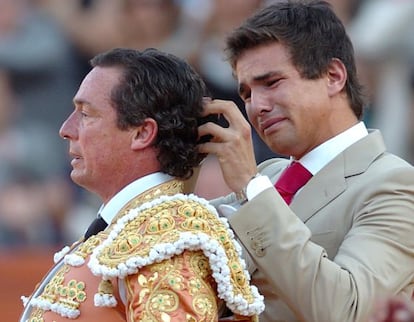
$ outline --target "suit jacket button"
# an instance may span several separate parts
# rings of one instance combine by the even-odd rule
[[[255,248],[255,253],[257,257],[261,257],[265,256],[265,252],[266,253],[264,248],[260,247],[256,249]]]

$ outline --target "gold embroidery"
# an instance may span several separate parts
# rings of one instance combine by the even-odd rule
[[[208,260],[201,251],[197,252],[194,252],[190,258],[190,264],[191,266],[193,271],[195,271],[197,275],[202,277],[203,278],[211,274],[210,266]]]
[[[210,213],[208,210],[197,203],[193,203],[195,204],[185,204],[179,205],[178,209],[177,210],[179,216],[186,218],[193,218],[204,219],[208,219],[210,215]]]
[[[155,273],[158,273],[165,276],[175,269],[176,269],[177,266],[182,267],[183,263],[182,259],[181,257],[178,257],[174,258],[174,261],[163,261],[159,263],[155,263],[150,266],[151,271]]]
[[[87,239],[86,241],[79,245],[79,247],[73,253],[85,259],[86,257],[92,253],[95,248],[99,245],[106,234],[103,233],[105,232],[101,232],[96,235],[94,235]]]
[[[85,283],[81,281],[79,282],[73,279],[68,282],[66,286],[62,286],[58,289],[60,297],[60,302],[66,306],[72,309],[78,309],[81,303],[85,301],[86,299],[85,287]]]
[[[173,290],[177,292],[179,292],[183,290],[184,288],[184,278],[183,278],[181,273],[179,272],[172,272],[168,275],[167,280],[168,278],[168,283]]]
[[[229,263],[229,265],[231,269],[231,273],[233,278],[236,282],[239,287],[242,287],[247,283],[245,275],[243,271],[243,269],[238,261],[233,261]]]
[[[179,310],[182,298],[187,291],[191,296],[191,304],[193,312],[200,316],[197,317],[187,313],[185,317],[185,321],[198,321],[198,318],[203,318],[199,321],[212,321],[216,320],[217,305],[212,286],[207,284],[198,274],[206,275],[209,269],[196,263],[206,261],[205,257],[201,251],[186,253],[185,260],[182,255],[148,266],[145,274],[138,274],[137,281],[141,288],[139,296],[139,304],[144,305],[143,311],[139,317],[140,321],[170,321],[174,311]],[[190,263],[191,267],[197,267],[194,273],[195,277],[186,280],[182,274],[185,263]],[[132,291],[127,280],[128,290]]]
[[[200,293],[201,289],[203,288],[203,284],[201,279],[197,277],[196,277],[189,280],[189,292],[191,295],[195,295]]]
[[[214,297],[210,296],[207,294],[200,294],[202,295],[197,295],[193,297],[193,306],[196,312],[202,316],[205,316],[207,321],[212,320],[213,316],[212,316],[211,312],[217,312],[217,306]]]
[[[153,287],[154,282],[158,279],[158,272],[154,272],[153,276],[148,279],[147,278],[145,275],[139,274],[138,277],[138,283],[142,288],[139,295],[139,299],[138,303],[141,304],[143,303],[145,298],[150,292],[150,291]]]
[[[153,294],[152,294],[151,298],[149,302],[150,308],[152,312],[156,312],[160,311],[165,312],[171,312],[177,309],[178,308],[179,300],[177,294],[169,290],[162,290]]]
[[[45,287],[42,293],[38,299],[45,300],[51,304],[55,304],[60,305],[69,309],[75,310],[79,309],[80,304],[84,302],[87,298],[85,290],[85,283],[81,281],[77,281],[73,279],[69,281],[65,286],[64,281],[64,275],[69,271],[69,267],[67,265],[63,265],[56,274]],[[40,309],[34,309],[29,320],[31,322],[41,322],[43,321],[42,317],[44,313],[44,311]]]
[[[182,223],[182,227],[184,230],[193,231],[201,231],[205,232],[210,230],[209,224],[208,221],[198,218],[188,218]]]
[[[29,322],[44,322],[43,316],[44,312],[45,311],[39,308],[34,308],[31,314],[31,316],[28,321]]]
[[[168,321],[170,318],[168,313],[175,311],[179,306],[179,298],[175,291],[180,291],[183,287],[184,280],[181,275],[176,269],[178,269],[180,265],[175,265],[170,261],[164,261],[157,264],[151,265],[151,276],[148,277],[142,274],[138,274],[137,280],[141,288],[139,296],[138,304],[144,304],[145,308],[140,319],[142,321]],[[178,260],[174,262],[177,264]]]
[[[132,209],[136,208],[146,202],[149,202],[161,196],[171,196],[179,193],[183,193],[184,189],[184,182],[177,180],[171,180],[149,189],[132,200],[126,205],[125,205],[114,219],[113,222],[114,222],[120,218],[126,213]]]
[[[54,303],[58,300],[59,296],[60,289],[61,289],[64,282],[64,275],[69,271],[69,267],[67,265],[63,265],[45,287],[45,288],[40,296],[40,298],[41,298],[48,301],[52,303]]]
[[[181,233],[202,233],[219,242],[224,249],[229,260],[234,295],[241,295],[249,301],[253,298],[231,237],[221,221],[202,204],[195,199],[178,197],[160,203],[154,202],[152,207],[145,208],[122,222],[125,226],[100,252],[96,258],[100,265],[116,269],[121,264],[125,264],[129,258],[146,258],[155,246],[163,244],[170,245],[180,240]],[[189,261],[195,276],[186,280],[181,272],[183,261],[183,256],[174,256],[173,259],[150,265],[152,272],[148,277],[143,274],[136,274],[137,281],[140,286],[139,304],[146,306],[142,313],[141,321],[171,321],[170,314],[179,307],[181,292],[191,295],[193,309],[194,313],[202,315],[207,320],[213,320],[217,317],[211,315],[217,311],[214,280],[212,276],[208,260],[201,251],[193,251]],[[118,213],[110,227],[104,232],[90,238],[73,253],[85,259],[93,250],[110,236],[111,231],[122,216],[129,214],[148,201],[152,201],[160,195],[174,195],[182,192],[183,182],[174,180],[154,188],[137,197],[129,203]],[[64,286],[64,277],[67,271],[62,270],[57,273],[41,295],[41,299],[46,299],[50,302],[73,309],[78,309],[81,303],[86,300],[85,284],[72,279]],[[112,290],[104,280],[99,287],[99,293],[111,294]],[[32,318],[39,318],[29,322],[41,322],[43,312],[41,309],[38,317],[32,314]],[[197,321],[198,317],[187,313],[185,320],[190,321]]]
[[[149,219],[149,222],[147,227],[146,232],[150,234],[157,234],[174,229],[175,223],[173,216],[173,212],[172,209],[164,209],[158,213],[154,214],[154,216]]]
[[[65,265],[65,267],[56,274],[46,287],[40,298],[44,298],[52,303],[60,303],[67,307],[71,309],[78,309],[81,303],[86,300],[85,283],[81,281],[71,280],[64,286],[64,274],[70,269]]]
[[[212,273],[209,264],[208,260],[202,252],[199,251],[191,253],[189,262],[192,269],[195,273],[195,276],[188,281],[188,286],[189,292],[193,297],[193,307],[195,311],[202,316],[204,316],[206,321],[212,321],[216,320],[215,316],[212,312],[217,312],[217,305],[216,298],[212,295],[216,292],[212,289],[215,288],[215,282],[211,276]]]
[[[146,256],[151,248],[158,243],[169,243],[178,239],[181,231],[208,231],[217,226],[217,219],[213,224],[210,212],[198,203],[179,200],[174,200],[149,209],[143,212],[135,219],[127,224],[124,231],[119,234],[116,241],[104,249],[101,259],[105,259],[110,265],[116,266],[132,256]],[[167,261],[153,265],[161,274],[155,273],[148,280],[142,275],[138,277],[143,287],[140,296],[141,303],[145,298],[150,297],[148,304],[155,315],[148,315],[144,314],[143,321],[153,321],[155,316],[167,322],[170,318],[167,313],[177,309],[179,300],[178,295],[174,293],[190,287],[195,291],[194,281],[185,281],[182,275],[177,271],[181,259],[175,261],[176,268]],[[46,286],[39,298],[40,299],[72,309],[79,309],[81,303],[86,300],[85,284],[81,281],[71,280],[65,285],[64,278],[69,269],[66,263],[56,274]],[[134,199],[123,208],[114,219],[114,223],[130,210],[135,208],[162,195],[172,196],[183,192],[183,181],[172,180],[147,191]],[[91,237],[75,250],[74,254],[86,259],[101,242],[107,238],[113,225],[108,230]],[[208,262],[202,253],[195,252],[197,260],[193,260],[198,273],[203,276],[210,274]],[[29,322],[43,322],[44,309],[34,308],[31,314]],[[154,282],[159,279],[169,285],[170,290],[157,291],[157,287],[153,290]],[[112,293],[111,285],[103,281],[99,286],[99,293]],[[200,308],[208,307],[208,301],[199,299],[196,305]],[[200,278],[196,283],[198,290],[204,289],[203,282]],[[193,316],[187,314],[187,321],[196,321]],[[177,223],[181,228],[176,228]]]
[[[111,282],[112,281],[106,280],[101,280],[98,287],[98,292],[101,294],[112,294],[113,292],[113,286]]]
[[[178,241],[181,233],[186,232],[204,233],[220,243],[224,249],[229,262],[229,266],[231,274],[234,295],[241,295],[250,303],[254,302],[254,297],[249,286],[249,282],[246,278],[239,256],[233,244],[232,239],[223,223],[203,205],[192,199],[178,199],[167,200],[152,207],[146,208],[138,213],[136,217],[125,223],[124,229],[98,254],[97,258],[100,264],[106,266],[111,269],[117,268],[120,263],[125,263],[128,259],[139,256],[144,258],[149,256],[149,252],[153,249],[155,245],[164,244],[171,244]],[[195,261],[197,265],[202,265],[197,269],[206,269],[210,266],[205,256],[202,260]],[[206,270],[204,274],[210,274]],[[131,239],[135,241],[131,244]]]
[[[128,222],[127,226],[118,234],[117,243],[109,245],[102,250],[103,257],[106,258],[107,264],[114,269],[120,263],[124,262],[125,259],[134,256],[144,256],[147,250],[157,243],[164,242],[168,242],[173,239],[177,239],[180,233],[174,230],[175,226],[175,222],[174,217],[175,211],[165,207],[162,209],[150,209],[141,215],[137,217],[134,221]],[[145,202],[149,202],[161,196],[170,196],[178,193],[182,193],[184,185],[183,181],[175,180],[171,180],[146,191],[129,202],[118,214],[113,221],[114,224],[129,211],[138,207]],[[107,231],[108,235],[114,225],[112,224]]]
[[[113,222],[122,217],[128,211],[141,205],[145,202],[150,201],[162,195],[173,195],[182,192],[184,183],[178,180],[173,180],[159,185],[148,190],[131,200],[118,214]],[[95,248],[102,242],[102,240],[107,238],[109,232],[101,232],[96,235],[92,236],[78,247],[74,253],[80,257],[85,258],[92,253]],[[142,234],[130,232],[117,246],[117,252],[123,254],[127,254],[139,247],[139,246],[142,241]],[[170,219],[167,220],[163,217],[157,224],[153,218],[153,225],[159,227],[158,230],[166,231],[170,224],[174,224],[174,220]],[[135,223],[131,223],[130,229],[138,231],[140,225],[140,221]]]

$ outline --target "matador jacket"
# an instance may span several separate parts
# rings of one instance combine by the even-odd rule
[[[30,298],[23,298],[25,306],[20,322],[82,321],[116,322],[123,321],[217,321],[220,309],[224,303],[233,314],[233,319],[240,321],[256,321],[258,316],[264,309],[263,298],[254,286],[249,285],[250,277],[241,258],[241,248],[237,243],[225,219],[219,217],[213,207],[205,200],[192,195],[183,194],[183,182],[178,180],[171,180],[148,190],[137,196],[125,205],[106,229],[85,241],[79,241],[55,255],[55,265],[39,285]]]

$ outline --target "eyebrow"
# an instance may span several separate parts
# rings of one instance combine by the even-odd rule
[[[272,77],[276,75],[281,75],[281,72],[275,71],[271,71],[264,74],[257,76],[253,78],[253,81],[258,82],[260,82]]]
[[[277,76],[282,74],[281,72],[277,71],[272,71],[253,77],[252,81],[258,83],[262,82],[276,75]],[[239,89],[238,90],[239,94],[243,94],[241,93],[243,92],[245,87],[244,83],[240,83],[239,85]]]
[[[83,99],[77,98],[79,99],[74,98],[73,100],[73,104],[76,106],[77,105],[82,105],[82,106],[84,105],[91,106],[91,103]]]

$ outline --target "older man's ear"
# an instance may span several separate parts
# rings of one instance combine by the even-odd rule
[[[154,119],[150,118],[146,118],[142,124],[132,129],[131,148],[134,150],[140,150],[148,147],[152,145],[156,138],[158,133],[158,124]]]

